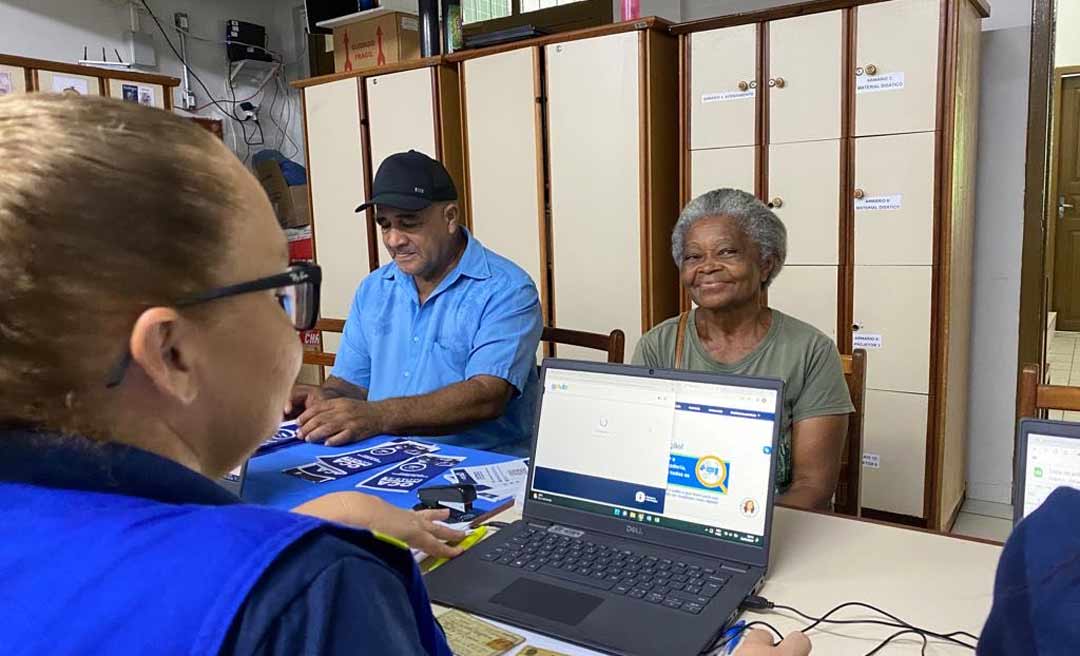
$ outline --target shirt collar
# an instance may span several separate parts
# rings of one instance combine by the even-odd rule
[[[224,505],[240,503],[240,499],[209,479],[173,461],[134,447],[53,433],[17,430],[0,430],[0,481],[146,498],[170,504],[185,504]]]
[[[488,279],[491,275],[491,270],[489,265],[485,247],[462,225],[460,228],[465,234],[467,241],[466,249],[455,268],[449,272],[438,288],[443,288],[451,284],[459,277],[464,276],[479,280]],[[382,272],[382,277],[386,279],[395,279],[400,272],[406,279],[411,277],[402,273],[395,262],[391,262]]]

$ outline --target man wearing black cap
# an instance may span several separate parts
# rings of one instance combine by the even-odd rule
[[[439,436],[438,440],[463,446],[523,454],[527,448],[538,389],[534,358],[543,325],[537,291],[530,277],[515,264],[487,249],[462,226],[454,182],[440,163],[417,151],[388,156],[375,174],[372,200],[358,207],[358,213],[374,206],[376,222],[393,261],[364,278],[355,295],[331,376],[321,388],[297,386],[291,403],[299,411],[301,435],[308,441],[338,445],[380,434]]]

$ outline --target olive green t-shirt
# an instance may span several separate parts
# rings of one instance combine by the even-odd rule
[[[786,492],[792,481],[792,424],[808,418],[829,415],[849,414],[853,411],[838,352],[834,342],[814,327],[795,318],[773,309],[771,325],[764,339],[756,348],[739,362],[729,365],[718,363],[709,356],[702,344],[695,329],[694,314],[697,310],[691,310],[686,332],[682,368],[697,371],[775,378],[784,380],[784,399],[777,465],[776,493]],[[674,358],[678,324],[678,316],[659,324],[642,337],[635,350],[631,363],[659,368],[675,368]]]

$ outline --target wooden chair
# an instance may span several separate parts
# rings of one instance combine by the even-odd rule
[[[842,367],[854,410],[849,419],[845,448],[842,453],[840,470],[834,500],[834,512],[857,517],[861,515],[861,472],[862,464],[866,374],[866,350],[856,349],[852,355],[841,355]]]
[[[327,367],[333,367],[335,360],[335,354],[323,351],[305,350],[303,354],[303,364]],[[314,328],[323,332],[343,333],[345,321],[338,319],[320,319]]]
[[[550,327],[544,327],[540,341],[555,344],[574,346],[607,352],[607,363],[624,363],[625,335],[620,329],[613,330],[607,335],[567,329]]]
[[[1040,384],[1040,366],[1035,364],[1027,364],[1022,367],[1018,388],[1018,408],[1020,417],[1039,418],[1040,411],[1047,410],[1080,411],[1080,387],[1075,387]]]

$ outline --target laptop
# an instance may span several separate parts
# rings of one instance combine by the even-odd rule
[[[1014,525],[1039,507],[1054,490],[1063,485],[1080,489],[1080,423],[1026,419],[1020,420],[1016,453],[1017,470],[1015,476]]]
[[[531,467],[522,518],[425,577],[433,601],[611,654],[672,656],[700,654],[739,615],[739,603],[763,585],[769,558],[776,456],[783,382],[776,380],[553,359],[546,359],[540,372],[543,391],[534,428]]]

